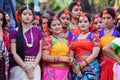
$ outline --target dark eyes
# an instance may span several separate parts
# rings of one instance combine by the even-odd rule
[[[101,25],[102,21],[97,21],[99,22],[94,22],[94,24],[98,25],[96,24],[100,23]]]
[[[104,17],[101,19],[111,19],[111,17]]]
[[[83,20],[79,20],[79,23],[83,23],[81,22],[87,23],[88,21],[87,20],[81,21]]]

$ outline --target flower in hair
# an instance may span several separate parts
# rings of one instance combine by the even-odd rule
[[[103,10],[103,14],[107,14],[109,12],[107,10]]]
[[[83,12],[81,15],[82,17],[86,16],[86,13]]]
[[[54,20],[56,21],[57,20],[57,16],[54,16],[53,19]]]
[[[97,14],[96,13],[95,18],[98,18],[100,16]]]
[[[65,9],[67,10],[64,10],[64,14],[67,14],[65,15],[69,14],[69,10]]]
[[[40,20],[40,16],[35,16],[36,21],[37,20]]]
[[[19,8],[16,12],[16,14],[15,14],[17,22],[20,22],[20,20],[21,8]]]
[[[81,4],[81,2],[79,1],[75,4],[78,6],[82,5]]]

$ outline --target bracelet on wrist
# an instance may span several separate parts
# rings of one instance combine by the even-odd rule
[[[88,65],[88,63],[86,59],[83,61],[87,64],[85,65]]]

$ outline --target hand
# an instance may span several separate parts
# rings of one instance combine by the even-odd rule
[[[119,59],[116,63],[119,65],[120,65],[120,61]]]
[[[27,75],[30,80],[33,80],[34,78],[33,71],[33,69],[34,71],[33,66],[29,66],[27,65],[23,67],[23,68]]]
[[[73,70],[73,71],[76,75],[80,70],[80,66],[78,65],[76,65]]]
[[[32,73],[34,69],[35,68],[31,65],[28,66],[28,65],[24,67],[25,72],[30,73]]]
[[[75,63],[75,59],[71,57],[69,57],[69,61],[67,62],[71,63]]]
[[[27,73],[26,73],[29,79],[32,80],[34,79],[34,77],[33,73],[29,73],[31,72]]]
[[[67,56],[63,57],[61,59],[62,62],[68,62],[69,64],[70,58]]]
[[[83,61],[79,64],[82,64],[82,67],[85,67],[87,65],[85,61]]]
[[[77,76],[81,78],[82,77],[84,76],[82,74],[80,70],[77,74]]]

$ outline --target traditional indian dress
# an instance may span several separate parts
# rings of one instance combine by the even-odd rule
[[[43,72],[42,80],[69,80],[70,78],[68,76],[69,71],[69,67],[68,63],[62,62],[46,62]],[[69,52],[68,41],[64,38],[60,38],[60,40],[59,40],[56,38],[52,36],[49,36],[43,39],[43,50],[47,50],[50,51],[50,55],[53,56],[57,57],[57,56],[61,57],[68,56]]]
[[[41,31],[36,27],[31,27],[31,28],[24,33],[24,34],[26,37],[29,43],[30,43],[32,39],[31,40],[31,36],[33,36],[33,45],[34,46],[30,47],[26,45],[26,41],[24,39],[24,46],[25,60],[24,59],[25,64],[30,65],[34,64],[35,59],[39,51],[40,43],[40,41],[42,38],[43,37]],[[22,67],[20,67],[13,59],[10,64],[11,69],[10,70],[10,80],[29,80],[25,72]],[[39,64],[35,67],[35,68],[33,72],[34,78],[33,80],[41,80],[41,70]],[[11,31],[10,34],[10,40],[12,44],[14,42],[15,44],[17,35],[17,29],[16,31],[15,29]],[[34,35],[30,35],[30,31],[32,30],[32,34]]]
[[[77,63],[79,65],[81,62],[82,61],[83,61],[89,56],[92,54],[93,47],[98,46],[99,46],[99,36],[93,36],[93,33],[89,33],[87,37],[83,39],[78,39],[79,35],[80,35],[82,34],[77,35],[73,40],[73,47],[72,47],[75,52],[76,65]],[[75,73],[73,79],[74,80],[98,80],[100,73],[99,68],[99,64],[97,59],[94,60],[84,68],[81,70],[81,72],[83,76],[84,77],[79,78],[81,77],[78,77]]]
[[[109,58],[104,56],[103,58],[103,56],[104,52],[103,54],[101,50],[99,57],[100,55],[99,63],[100,61],[100,69],[101,73],[100,74],[100,80],[112,80],[113,78],[113,72],[112,67],[113,69],[114,60],[113,60]],[[103,27],[100,33],[100,45],[102,49],[104,46],[105,46],[117,37],[119,36],[118,31],[117,32],[115,25],[114,28],[112,35],[108,36],[109,35],[104,35],[104,29]]]
[[[115,39],[111,42],[109,43],[114,47],[114,51],[116,55],[120,58],[120,38],[117,38]],[[113,80],[120,80],[120,75],[119,77],[120,71],[120,65],[118,65],[115,61],[113,68],[113,74],[114,72],[113,76]]]
[[[68,31],[70,31],[73,35],[74,36],[78,35],[79,33],[80,35],[80,30],[77,28],[70,29],[72,28],[70,27],[74,25],[72,24],[71,23],[68,27]],[[77,25],[76,24],[76,26],[77,26]]]
[[[2,80],[6,80],[7,79],[6,72],[6,68],[5,64],[6,66],[9,62],[9,53],[3,40],[2,38],[0,41],[0,51],[2,52],[2,56],[3,56],[1,60],[0,61],[0,79]]]

